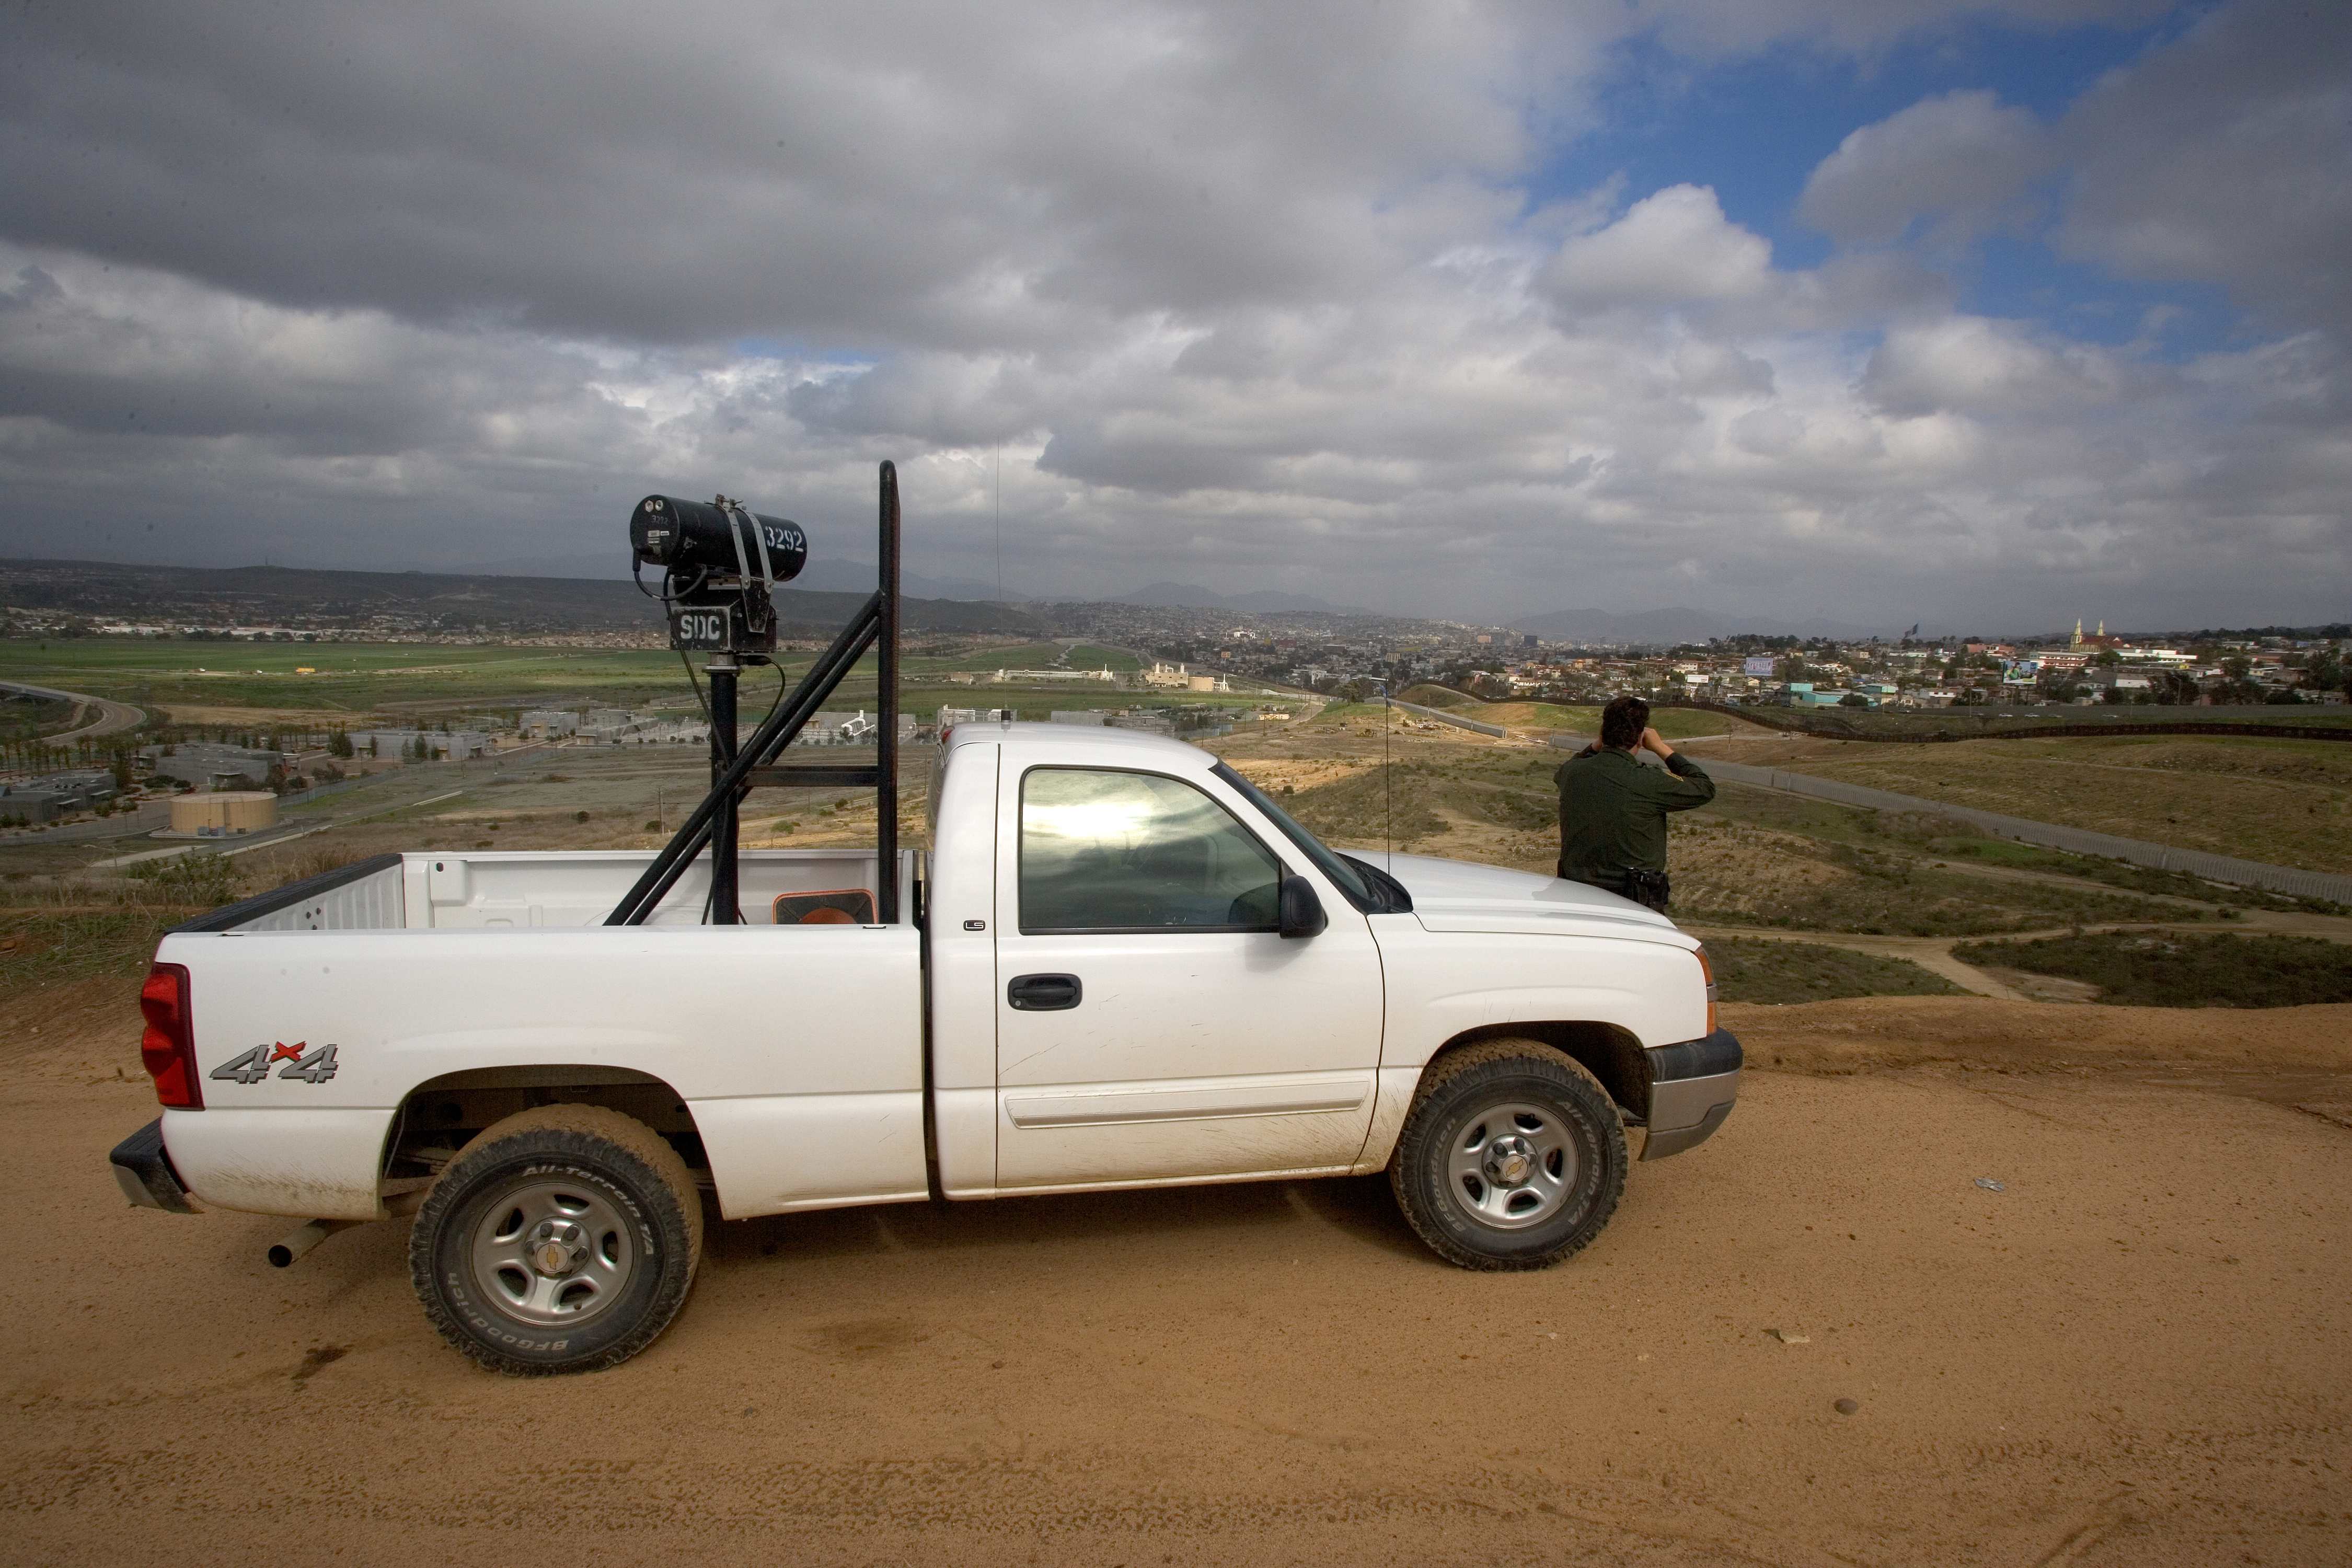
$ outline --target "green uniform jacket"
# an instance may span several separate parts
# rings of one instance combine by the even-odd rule
[[[1559,791],[1560,855],[1557,875],[1622,893],[1628,868],[1664,871],[1667,862],[1666,814],[1705,805],[1715,797],[1715,785],[1696,763],[1677,752],[1662,769],[1643,765],[1631,752],[1593,747],[1573,756],[1554,773]]]

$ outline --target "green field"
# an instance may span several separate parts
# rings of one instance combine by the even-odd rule
[[[225,710],[244,723],[355,724],[373,719],[450,718],[541,707],[609,706],[691,711],[696,704],[678,656],[660,649],[585,649],[499,646],[80,641],[0,641],[0,679],[51,686],[178,711],[188,723]],[[951,672],[1051,668],[1065,650],[1061,643],[1013,643],[902,658],[901,708],[927,719],[940,707],[1007,707],[1041,718],[1051,710],[1202,705],[1224,709],[1254,708],[1259,700],[1240,695],[1139,691],[1079,681],[993,685],[953,683],[941,679]],[[753,669],[744,678],[741,702],[747,716],[763,713],[776,694],[778,676],[796,681],[813,660],[807,652],[780,654],[774,670]],[[826,702],[829,710],[875,707],[874,659],[868,656]],[[1134,671],[1136,658],[1094,645],[1071,647],[1066,668]]]
[[[677,656],[662,650],[558,648],[477,646],[149,642],[79,640],[41,643],[0,640],[0,680],[18,680],[98,694],[156,708],[269,710],[362,719],[386,711],[455,713],[485,709],[577,704],[628,706],[646,700],[691,701]]]
[[[1117,673],[1129,673],[1142,668],[1135,654],[1088,644],[1067,644],[1057,640],[979,646],[940,656],[902,655],[902,668],[911,674],[964,670],[987,672],[1001,668],[1093,670],[1107,668]],[[909,638],[919,646],[923,639]]]
[[[1134,654],[1095,645],[1079,644],[1069,647],[1066,662],[1069,668],[1108,668],[1115,672],[1125,673],[1140,669],[1143,664]]]

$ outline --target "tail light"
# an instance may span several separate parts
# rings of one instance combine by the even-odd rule
[[[1710,1036],[1717,1030],[1718,987],[1712,971],[1712,967],[1703,946],[1694,950],[1701,966],[1705,985],[1706,1003],[1706,1031]]]
[[[203,1109],[203,1099],[194,1046],[187,968],[180,964],[155,963],[141,993],[141,1010],[146,1022],[141,1047],[144,1068],[154,1082],[159,1102],[166,1108]]]

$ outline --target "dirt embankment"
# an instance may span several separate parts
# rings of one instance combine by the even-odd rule
[[[593,1377],[514,1381],[482,1373],[432,1337],[411,1292],[400,1226],[361,1226],[279,1273],[261,1258],[289,1220],[127,1209],[104,1170],[105,1148],[152,1116],[128,1000],[0,1046],[0,1294],[12,1344],[0,1406],[0,1499],[12,1564],[414,1564],[516,1542],[586,1564],[1319,1564],[1983,1565],[2342,1564],[2352,1537],[2352,1130],[2245,1089],[2347,1077],[2352,1006],[2219,1015],[1925,998],[1725,1009],[1759,1066],[1724,1131],[1692,1153],[1635,1167],[1612,1227],[1577,1258],[1535,1275],[1473,1275],[1436,1263],[1399,1221],[1382,1179],[1283,1183],[827,1212],[713,1226],[692,1300],[646,1355]]]
[[[2352,1005],[2338,1005],[2258,1010],[2053,1005],[1969,996],[1877,996],[1782,1006],[1727,1004],[1721,1010],[1722,1022],[1742,1038],[1752,1065],[1812,1073],[1837,1073],[1935,1066],[1952,1066],[2010,1072],[2111,1068],[2149,1073],[2168,1068],[2352,1076]]]

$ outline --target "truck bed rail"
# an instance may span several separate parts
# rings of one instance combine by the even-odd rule
[[[403,858],[399,853],[383,853],[285,885],[201,915],[172,929],[178,932],[199,933],[232,931],[397,929],[402,924],[403,900],[401,879]]]

